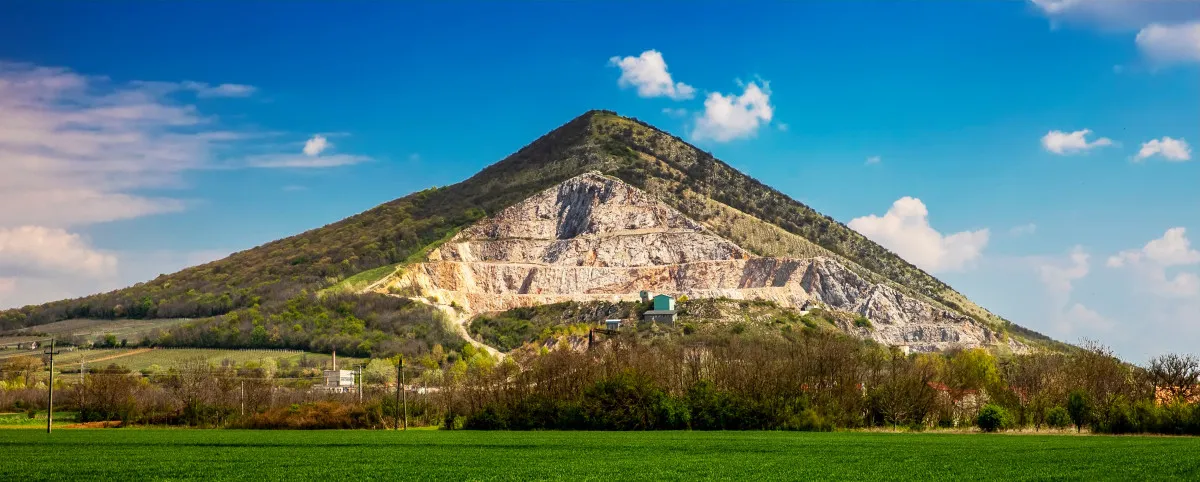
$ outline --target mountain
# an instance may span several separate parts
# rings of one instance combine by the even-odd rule
[[[421,320],[436,316],[426,307],[400,302],[374,289],[396,271],[431,258],[456,256],[450,248],[438,249],[448,240],[479,242],[487,232],[509,229],[494,216],[578,176],[594,171],[634,189],[627,193],[640,209],[667,215],[643,239],[645,246],[666,246],[651,256],[726,256],[720,260],[760,258],[816,259],[839,267],[869,285],[886,288],[933,309],[951,313],[1002,338],[1010,335],[1029,345],[1054,345],[1054,341],[988,313],[942,282],[838,222],[749,177],[682,140],[639,121],[607,111],[590,111],[555,129],[515,153],[458,184],[417,192],[332,224],[231,255],[226,258],[113,292],[0,312],[0,329],[27,327],[72,318],[194,318],[202,320],[171,334],[176,341],[191,336],[208,345],[294,346],[309,343],[308,348],[336,347],[341,350],[367,350],[394,337],[446,341],[446,335]],[[407,313],[398,319],[381,311]],[[693,239],[707,244],[693,246]]]
[[[592,171],[562,182],[465,229],[431,252],[426,262],[409,264],[370,288],[378,292],[409,297],[426,297],[458,309],[460,323],[473,315],[555,303],[597,301],[637,301],[641,290],[696,299],[760,300],[799,311],[811,306],[863,317],[869,323],[842,328],[861,337],[913,351],[936,351],[956,348],[1001,347],[1009,351],[1026,351],[1027,345],[1010,337],[1001,338],[990,326],[917,297],[907,295],[886,283],[871,283],[829,255],[800,258],[756,256],[647,193],[620,180]]]

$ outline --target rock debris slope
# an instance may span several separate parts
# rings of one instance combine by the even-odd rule
[[[429,254],[428,261],[404,267],[375,289],[393,294],[436,297],[442,304],[454,303],[469,313],[500,311],[516,307],[567,301],[608,300],[637,300],[641,290],[700,298],[764,299],[797,309],[812,300],[835,310],[857,313],[871,319],[873,327],[845,327],[857,335],[913,351],[928,351],[1007,344],[1011,350],[1023,351],[1025,347],[1015,340],[1002,341],[987,327],[970,318],[904,294],[888,286],[869,282],[829,257],[793,258],[757,257],[639,189],[617,179],[591,171],[560,183],[466,228]]]

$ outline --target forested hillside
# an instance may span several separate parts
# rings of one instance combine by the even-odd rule
[[[594,169],[648,191],[696,220],[714,220],[716,216],[747,216],[773,224],[795,238],[791,255],[811,255],[813,250],[830,253],[908,291],[1027,338],[1045,339],[986,313],[940,281],[840,223],[747,176],[684,141],[641,122],[606,111],[591,111],[552,131],[512,155],[458,184],[417,192],[326,226],[231,255],[226,258],[108,293],[0,312],[0,330],[31,326],[71,318],[197,318],[202,320],[174,330],[163,342],[209,346],[267,346],[368,351],[389,336],[417,337],[414,326],[429,323],[436,314],[380,322],[393,307],[377,300],[352,310],[346,307],[367,299],[350,293],[331,303],[313,294],[361,272],[421,259],[432,246],[469,224],[566,179]],[[723,235],[756,252],[779,248],[748,239],[743,223],[713,223]],[[420,343],[427,346],[444,341],[425,330]],[[372,331],[373,342],[363,346],[363,327]],[[334,322],[311,322],[317,316]]]

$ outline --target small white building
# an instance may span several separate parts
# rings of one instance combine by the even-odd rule
[[[356,389],[354,370],[324,370],[324,383],[322,387],[324,391],[331,393],[353,393]]]
[[[324,377],[324,384],[312,388],[328,393],[356,393],[357,387],[355,377],[355,372],[351,370],[339,370],[337,364],[336,351],[334,351],[332,358],[332,369],[323,371]]]

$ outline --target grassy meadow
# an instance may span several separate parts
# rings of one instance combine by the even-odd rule
[[[63,429],[49,435],[36,430],[0,430],[0,480],[187,479],[220,480],[468,479],[475,480],[752,479],[756,480],[969,479],[1016,480],[1045,479],[1095,480],[1200,479],[1200,438],[1039,435],[747,432],[491,432],[416,430],[404,432],[374,431],[241,431],[229,430]]]
[[[229,363],[240,366],[248,362],[260,363],[267,359],[273,359],[278,364],[286,360],[289,364],[296,365],[304,358],[310,363],[319,363],[322,367],[330,361],[332,355],[295,350],[257,349],[148,348],[101,348],[99,349],[79,349],[71,351],[61,350],[55,358],[56,372],[65,373],[78,373],[80,362],[84,362],[88,370],[96,370],[115,364],[135,371],[139,371],[156,367],[163,370],[179,367],[184,362],[196,359],[203,359],[214,366]],[[8,357],[23,356],[39,356],[42,350],[8,350],[0,352],[0,364]],[[364,363],[366,359],[339,356],[339,366],[344,368]]]

